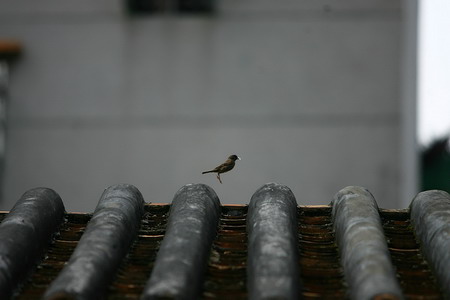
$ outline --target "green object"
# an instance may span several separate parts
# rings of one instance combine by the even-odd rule
[[[434,142],[426,149],[422,153],[421,182],[422,190],[427,190],[438,189],[450,192],[450,160],[449,137],[437,140]]]

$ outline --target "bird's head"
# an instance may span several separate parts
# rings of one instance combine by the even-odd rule
[[[228,159],[230,159],[234,161],[239,160],[241,160],[239,159],[241,158],[236,155],[231,155],[231,157],[230,155]]]

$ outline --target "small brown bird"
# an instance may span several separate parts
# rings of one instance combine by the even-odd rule
[[[236,155],[232,155],[228,157],[228,158],[224,163],[218,166],[212,170],[202,172],[202,174],[211,173],[217,173],[217,178],[222,185],[221,177],[220,179],[220,174],[223,173],[227,172],[233,169],[235,165],[235,161],[241,159]]]

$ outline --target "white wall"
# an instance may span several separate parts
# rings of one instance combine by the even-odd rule
[[[248,203],[253,192],[264,183],[274,181],[289,185],[300,204],[327,204],[338,190],[348,185],[361,185],[370,189],[381,207],[403,206],[399,201],[401,176],[400,159],[401,108],[400,103],[401,78],[400,67],[402,27],[400,1],[248,1],[223,0],[219,2],[219,13],[213,17],[177,16],[155,16],[132,18],[124,14],[120,1],[53,1],[9,0],[0,2],[0,37],[15,37],[23,42],[25,54],[12,72],[9,109],[8,145],[3,198],[0,209],[8,209],[29,187],[44,186],[54,188],[62,197],[68,210],[92,211],[104,188],[115,183],[125,182],[137,185],[148,202],[170,202],[177,189],[185,183],[202,182],[214,187],[223,203]],[[201,171],[213,167],[234,153],[242,157],[235,170],[222,176],[224,184],[218,183],[214,175],[201,175]]]

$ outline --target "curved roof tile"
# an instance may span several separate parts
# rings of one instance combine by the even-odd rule
[[[349,286],[349,294],[351,298],[360,300],[367,299],[376,299],[376,297],[389,297],[389,299],[400,299],[403,297],[391,260],[376,202],[368,190],[355,186],[351,186],[343,189],[337,193],[332,202],[333,209],[332,213],[337,242],[339,246],[341,258],[341,262],[346,279]]]
[[[379,209],[372,195],[366,189],[359,187],[347,187],[336,194],[331,206],[298,206],[294,196],[288,187],[273,183],[265,185],[254,194],[248,207],[240,205],[221,205],[217,196],[210,187],[200,184],[186,185],[179,190],[171,204],[145,204],[139,191],[131,185],[116,185],[107,189],[102,196],[92,218],[90,214],[66,213],[58,194],[48,189],[35,189],[27,192],[10,212],[0,212],[0,268],[0,292],[3,297],[13,290],[17,300],[40,299],[45,294],[48,299],[97,299],[101,297],[108,299],[154,299],[164,297],[191,299],[255,299],[272,298],[295,299],[299,298],[370,299],[395,299],[408,298],[435,299],[450,298],[449,234],[450,220],[449,195],[441,191],[430,191],[419,194],[412,203],[409,210],[393,210]],[[23,277],[28,277],[24,285],[18,285]]]
[[[6,298],[41,257],[50,240],[52,235],[57,231],[58,226],[62,223],[64,215],[64,206],[60,197],[55,191],[45,188],[35,188],[24,193],[0,225],[0,295]]]
[[[131,185],[113,185],[105,190],[85,231],[67,264],[58,276],[51,284],[44,295],[44,299],[61,299],[65,298],[82,299],[99,299],[107,288],[123,258],[127,253],[132,242],[139,228],[144,209],[144,200],[138,189]]]
[[[172,299],[198,299],[202,287],[203,277],[207,264],[208,254],[215,236],[220,216],[220,202],[215,192],[209,187],[203,184],[190,184],[183,187],[176,193],[170,210],[166,233],[158,253],[152,274],[142,294],[141,299],[159,299],[163,297],[168,297]]]
[[[251,199],[248,210],[247,226],[248,230],[248,285],[249,299],[297,299],[300,289],[298,258],[297,205],[295,197],[288,187],[274,183],[270,183],[263,186],[255,192]]]
[[[446,192],[437,190],[433,190],[420,193],[414,198],[410,206],[410,212],[413,223],[414,229],[421,243],[423,251],[435,274],[443,292],[450,298],[450,195]]]

